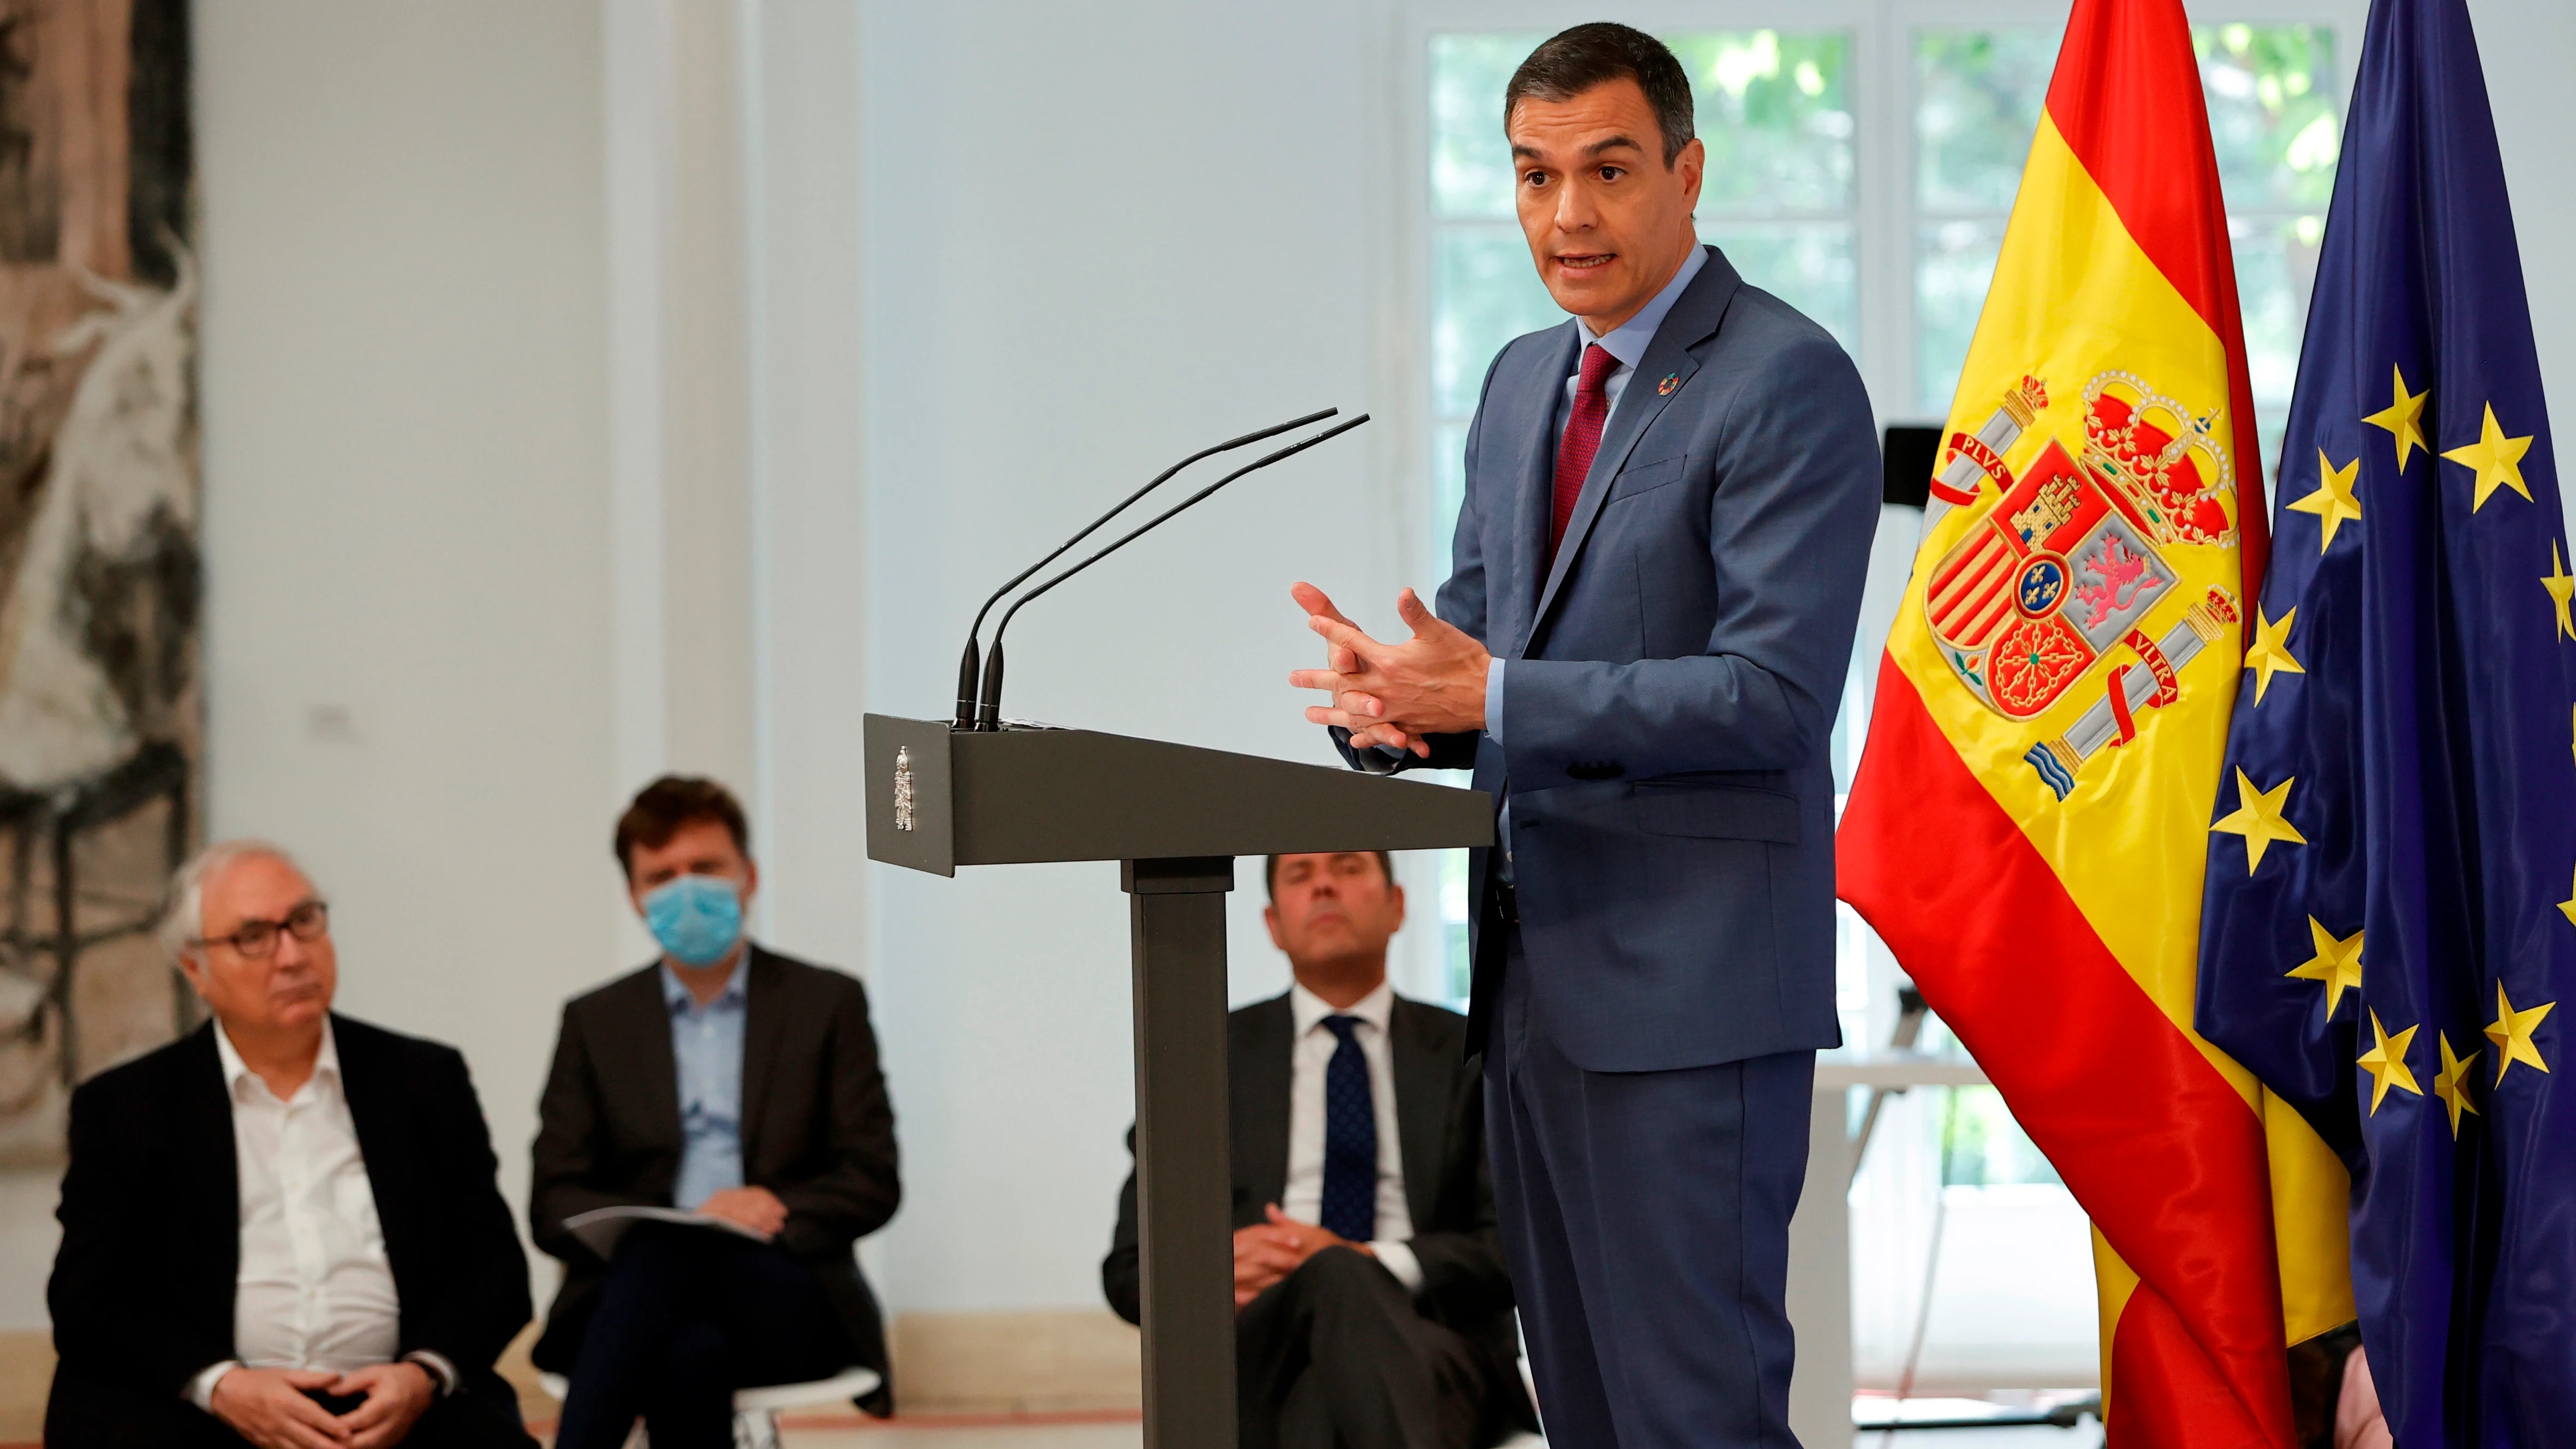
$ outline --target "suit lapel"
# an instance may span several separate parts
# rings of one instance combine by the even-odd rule
[[[1452,1054],[1441,1052],[1420,1027],[1420,1007],[1400,997],[1393,1002],[1390,1037],[1399,1143],[1409,1213],[1416,1234],[1428,1231],[1437,1207],[1444,1144],[1442,1140],[1448,1084],[1457,1065]]]
[[[1293,1012],[1285,995],[1250,1008],[1242,1037],[1243,1057],[1228,1064],[1241,1110],[1236,1118],[1236,1174],[1254,1206],[1279,1202],[1284,1193],[1287,1166],[1294,1042]]]
[[[405,1131],[399,1083],[389,1079],[363,1032],[351,1033],[345,1019],[334,1016],[333,1025],[342,1085],[375,1203],[388,1259],[400,1288],[415,1257],[419,1224],[414,1209],[418,1199],[414,1133]]]
[[[653,1123],[653,1141],[669,1146],[675,1165],[684,1140],[669,1004],[664,995],[662,973],[658,964],[628,979],[633,984],[602,1003],[608,1007],[613,1000],[613,1023],[602,1039],[608,1042],[632,1042],[632,1059],[606,1064],[606,1073],[618,1084],[610,1091],[631,1091],[644,1119]]]
[[[198,1248],[188,1255],[201,1275],[202,1291],[188,1300],[221,1301],[223,1335],[230,1337],[239,1264],[240,1195],[237,1150],[229,1095],[212,1033],[218,1028],[210,1020],[188,1038],[174,1110],[177,1141],[171,1145],[186,1167],[180,1179],[188,1196],[187,1219]]]
[[[1514,658],[1528,637],[1547,569],[1547,544],[1552,512],[1554,465],[1557,450],[1556,415],[1579,345],[1580,321],[1569,321],[1561,330],[1554,356],[1545,371],[1543,393],[1527,411],[1519,430],[1514,479],[1516,495],[1509,604],[1512,614],[1496,647],[1507,647]]]
[[[1515,655],[1525,654],[1560,591],[1561,585],[1603,505],[1608,487],[1637,441],[1699,367],[1689,350],[1715,331],[1740,282],[1738,276],[1720,253],[1711,248],[1700,272],[1673,305],[1625,387],[1610,419],[1530,619],[1528,632],[1519,640]],[[1668,377],[1674,380],[1668,391],[1663,384]]]
[[[781,1051],[788,1005],[781,1000],[783,969],[756,945],[747,946],[742,969],[747,972],[741,1094],[742,1112],[741,1130],[743,1170],[748,1181],[759,1158],[757,1149],[770,1087]]]

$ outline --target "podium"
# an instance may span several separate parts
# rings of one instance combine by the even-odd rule
[[[1224,899],[1239,855],[1488,845],[1494,837],[1494,802],[1481,792],[1088,731],[1031,727],[960,733],[948,723],[869,714],[864,721],[868,856],[877,861],[950,876],[961,866],[1117,859],[1130,901],[1145,1449],[1233,1449],[1235,1420]]]

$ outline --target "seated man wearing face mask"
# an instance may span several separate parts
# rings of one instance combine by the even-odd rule
[[[632,902],[663,950],[660,960],[571,1001],[565,1009],[533,1151],[530,1226],[537,1245],[567,1267],[533,1360],[571,1380],[556,1439],[557,1449],[616,1449],[641,1415],[656,1449],[732,1445],[732,1395],[739,1387],[818,1380],[854,1364],[886,1373],[887,1357],[878,1305],[853,1260],[853,1242],[888,1222],[900,1201],[893,1122],[864,991],[857,979],[768,951],[743,936],[744,909],[759,885],[740,805],[709,780],[664,776],[640,792],[618,823],[613,841]],[[613,1207],[677,1207],[743,1230],[644,1222],[629,1227],[603,1260],[566,1221]],[[882,1387],[861,1406],[889,1413],[892,1397]]]

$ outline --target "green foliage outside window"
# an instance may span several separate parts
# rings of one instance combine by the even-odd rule
[[[1849,37],[1837,33],[1801,34],[1761,31],[1674,36],[1668,42],[1692,82],[1697,133],[1708,153],[1699,214],[1752,217],[1842,212],[1853,206],[1856,178],[1853,107],[1848,91]]]
[[[2194,28],[2194,47],[2200,59],[2214,146],[2231,207],[2276,205],[2322,208],[2329,202],[2339,146],[2340,106],[2332,96],[2333,38],[2331,27],[2304,24],[2263,26],[2238,23]]]

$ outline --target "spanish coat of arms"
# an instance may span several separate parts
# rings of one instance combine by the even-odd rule
[[[2148,628],[2149,616],[2185,586],[2169,555],[2177,547],[2233,545],[2234,480],[2228,452],[2203,419],[2132,374],[2114,371],[2099,374],[2085,387],[2081,457],[2053,437],[2018,477],[2003,460],[2050,404],[2046,386],[2026,376],[1976,434],[1954,433],[1933,495],[1942,505],[1971,505],[1991,477],[1998,495],[1933,568],[1923,587],[1925,617],[1950,669],[1982,705],[2011,720],[2033,720],[2099,672],[2103,697],[2062,736],[2036,744],[2026,759],[2062,800],[2087,756],[2135,736],[2137,712],[2177,699],[2179,668],[2239,619],[2232,596],[2213,586],[2160,635]]]

